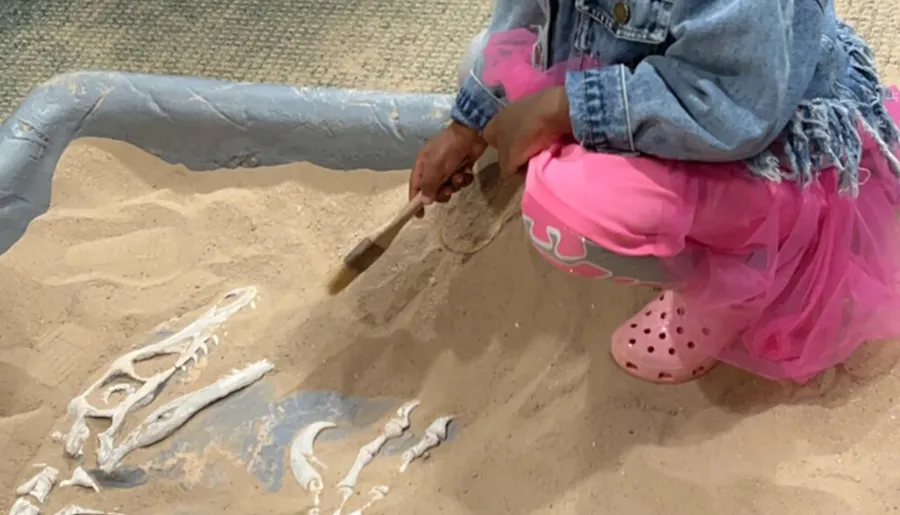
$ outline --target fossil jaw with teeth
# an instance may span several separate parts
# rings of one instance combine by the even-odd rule
[[[214,333],[223,322],[242,309],[252,304],[257,294],[256,288],[250,287],[233,290],[228,293],[215,305],[188,326],[158,342],[130,351],[114,361],[103,375],[80,395],[72,399],[68,406],[68,413],[73,425],[65,436],[65,452],[72,457],[81,457],[85,443],[90,434],[86,418],[110,418],[110,426],[99,437],[98,459],[108,461],[114,444],[114,439],[128,414],[152,402],[178,370],[183,369],[192,361],[196,361],[201,353],[206,353],[210,344],[215,344],[217,340]],[[142,384],[137,388],[114,385],[107,390],[106,395],[119,390],[127,395],[115,408],[99,409],[88,402],[89,396],[122,376]],[[135,369],[135,363],[166,355],[178,355],[175,365],[150,377],[139,376]]]
[[[129,434],[119,446],[113,449],[102,459],[97,462],[100,470],[106,473],[112,472],[127,455],[136,449],[154,444],[168,437],[198,412],[214,402],[246,387],[256,382],[274,368],[266,359],[252,364],[221,378],[214,383],[170,401],[154,411],[136,428]]]

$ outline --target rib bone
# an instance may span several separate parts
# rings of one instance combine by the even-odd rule
[[[210,385],[175,399],[155,410],[136,428],[131,432],[119,446],[111,451],[104,460],[98,462],[99,468],[104,472],[109,473],[113,471],[124,457],[136,449],[149,446],[166,438],[189,420],[195,414],[214,402],[248,386],[259,380],[274,367],[270,362],[264,360],[255,363],[222,378]]]
[[[233,290],[228,293],[215,305],[188,326],[158,342],[131,351],[113,361],[108,370],[81,394],[69,401],[68,412],[73,425],[65,437],[65,451],[72,457],[80,457],[85,443],[90,434],[85,418],[110,418],[110,426],[101,434],[98,456],[101,460],[106,459],[113,446],[113,441],[127,414],[152,402],[176,371],[184,368],[192,361],[196,361],[200,352],[207,351],[209,343],[217,342],[214,333],[220,325],[234,314],[252,303],[257,293],[256,288],[250,287]],[[143,384],[115,407],[101,410],[87,402],[90,395],[119,377],[126,377]],[[155,357],[178,354],[173,367],[148,378],[136,374],[135,364]]]
[[[40,471],[16,489],[16,494],[21,496],[30,495],[40,503],[43,504],[46,500],[49,494],[56,482],[59,472],[56,468],[50,466],[46,466]]]
[[[315,439],[321,431],[335,427],[335,423],[324,421],[312,423],[304,428],[293,441],[290,454],[290,463],[295,479],[305,490],[314,494],[313,506],[317,508],[320,504],[323,481],[321,476],[312,465],[313,462],[323,468],[328,468],[314,456]]]
[[[95,480],[80,466],[74,470],[70,479],[64,480],[59,483],[59,487],[67,487],[76,486],[93,489],[95,492],[99,492],[99,487]]]
[[[402,462],[399,470],[401,473],[405,471],[411,462],[425,454],[429,450],[437,446],[447,438],[447,430],[449,423],[455,418],[452,416],[444,416],[437,419],[429,425],[420,441],[402,454]]]

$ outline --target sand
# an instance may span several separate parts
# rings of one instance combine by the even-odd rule
[[[337,390],[348,395],[422,399],[412,421],[419,429],[441,413],[456,413],[456,436],[402,477],[393,473],[394,462],[378,461],[364,473],[361,489],[383,482],[393,489],[386,499],[365,513],[520,514],[805,514],[892,513],[900,510],[900,432],[896,431],[900,388],[896,345],[872,345],[859,352],[824,391],[766,382],[724,366],[694,384],[666,388],[637,382],[618,371],[608,356],[609,334],[653,293],[625,286],[580,280],[552,270],[529,250],[517,221],[510,222],[490,246],[468,258],[441,250],[437,226],[447,216],[449,238],[458,243],[478,243],[503,211],[478,202],[479,190],[471,189],[468,199],[491,223],[444,207],[408,227],[388,255],[341,296],[328,298],[321,287],[324,277],[358,237],[388,219],[405,201],[406,173],[331,172],[308,164],[195,174],[120,143],[86,139],[70,147],[57,170],[50,209],[0,261],[0,416],[0,496],[11,505],[15,486],[34,472],[32,463],[47,461],[67,474],[72,468],[48,434],[65,428],[65,405],[121,353],[143,343],[163,322],[178,329],[231,288],[253,285],[260,289],[257,309],[240,312],[225,324],[223,344],[160,397],[163,401],[212,381],[232,368],[267,357],[277,369],[269,378],[280,397],[302,390]],[[288,475],[280,492],[267,492],[234,456],[210,451],[204,457],[214,462],[226,485],[212,488],[190,474],[180,481],[157,479],[133,490],[104,489],[100,494],[55,490],[45,512],[50,513],[69,502],[135,515],[165,513],[298,513],[308,499]],[[325,480],[333,486],[367,437],[322,443],[321,455],[331,466]],[[128,458],[136,464],[154,454],[152,447]],[[382,419],[371,427],[370,438],[384,424]],[[468,224],[477,235],[458,229]]]

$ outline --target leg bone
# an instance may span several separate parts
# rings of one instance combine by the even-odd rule
[[[404,452],[401,458],[402,462],[399,470],[401,473],[405,471],[411,462],[425,454],[428,450],[437,446],[447,438],[447,430],[449,423],[453,420],[454,416],[444,416],[437,419],[429,425],[420,441],[411,448]]]

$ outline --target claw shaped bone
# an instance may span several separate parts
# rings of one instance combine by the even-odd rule
[[[136,428],[130,433],[120,445],[98,461],[99,468],[106,473],[112,472],[125,457],[133,451],[156,443],[168,437],[198,412],[214,402],[246,387],[256,382],[273,369],[273,365],[264,359],[221,378],[212,384],[173,400],[154,411]]]
[[[49,466],[45,466],[42,470],[21,485],[16,490],[16,494],[22,496],[29,495],[42,504],[45,502],[49,494],[56,482],[59,472],[56,468]]]
[[[404,431],[410,427],[409,415],[419,404],[418,399],[403,404],[396,412],[396,416],[386,423],[380,435],[370,442],[362,446],[359,451],[356,459],[346,475],[337,486],[342,498],[340,506],[334,515],[339,515],[347,501],[352,495],[360,474],[364,467],[370,463],[388,440],[401,436]]]
[[[290,463],[295,479],[305,490],[314,494],[314,507],[318,507],[320,503],[320,498],[323,487],[322,475],[312,466],[313,462],[323,468],[328,468],[314,456],[314,443],[318,435],[324,430],[336,427],[335,423],[324,421],[319,421],[306,426],[297,436],[292,443],[290,454]]]
[[[133,350],[115,360],[104,374],[80,395],[72,399],[68,406],[68,413],[73,425],[65,437],[65,452],[72,457],[80,457],[85,443],[90,434],[86,418],[110,418],[110,426],[100,435],[99,458],[108,460],[115,436],[121,427],[127,414],[152,402],[177,370],[182,369],[198,358],[199,353],[208,349],[208,344],[217,342],[214,332],[231,316],[252,303],[257,294],[256,288],[250,287],[233,290],[228,293],[215,305],[186,327],[158,342]],[[114,380],[122,377],[127,377],[142,384],[115,408],[101,409],[89,404],[88,397]],[[178,355],[173,367],[150,377],[141,377],[135,370],[135,363],[166,355]]]
[[[99,486],[90,474],[81,467],[79,466],[74,470],[70,479],[64,480],[59,483],[60,488],[75,486],[92,489],[96,492],[99,492]]]
[[[447,437],[447,432],[449,424],[454,418],[453,416],[444,416],[437,419],[427,427],[423,436],[415,445],[403,453],[401,457],[402,461],[399,471],[404,472],[412,461],[422,456],[429,450],[441,444]]]

